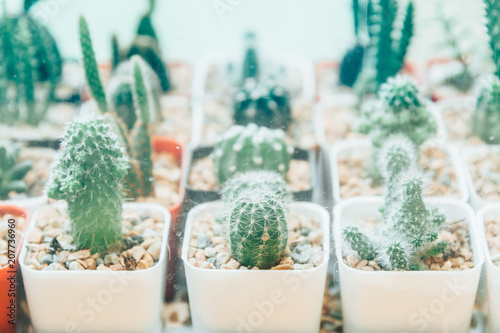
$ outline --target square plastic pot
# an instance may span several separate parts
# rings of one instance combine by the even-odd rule
[[[495,333],[500,332],[500,268],[493,263],[488,244],[485,232],[485,221],[491,213],[500,216],[500,203],[487,205],[478,211],[478,221],[479,231],[486,258],[485,269],[486,285],[487,313],[488,333]]]
[[[192,148],[186,163],[186,171],[184,174],[184,186],[186,189],[186,205],[190,205],[190,207],[194,207],[194,205],[221,199],[221,195],[219,190],[213,190],[207,191],[201,190],[197,190],[191,187],[189,183],[189,175],[194,162],[202,158],[209,156],[213,152],[213,147],[199,147],[197,148]],[[314,150],[306,150],[298,148],[295,148],[292,159],[308,161],[310,165],[311,179],[310,178],[311,185],[310,189],[302,191],[296,191],[292,192],[293,199],[297,201],[312,201],[317,181],[316,154]]]
[[[14,260],[14,267],[10,267],[10,264],[4,267],[0,267],[0,328],[0,332],[5,333],[14,333],[17,327],[7,322],[16,319],[16,315],[20,312],[17,305],[17,289],[18,259],[19,252],[21,247],[19,246],[22,242],[22,234],[17,235],[17,245]],[[28,227],[30,219],[30,214],[29,210],[11,205],[6,205],[0,204],[0,215],[10,214],[17,217],[24,217],[26,222],[21,231],[16,231],[20,233],[24,232]],[[14,294],[11,294],[10,290],[14,290]],[[15,317],[14,318],[10,316],[11,314]],[[14,280],[9,278],[14,277]]]
[[[461,148],[462,154],[461,158],[462,162],[465,172],[465,177],[470,196],[469,202],[474,208],[474,209],[478,210],[487,205],[495,204],[495,202],[484,199],[477,192],[475,188],[474,183],[469,165],[469,159],[475,156],[486,155],[490,153],[500,154],[500,145],[479,145],[477,146],[469,146]]]
[[[470,206],[458,200],[431,198],[425,201],[439,208],[451,220],[465,220],[468,224],[475,268],[465,271],[418,271],[402,272],[382,271],[368,272],[352,268],[343,262],[343,249],[342,230],[345,222],[352,222],[380,216],[378,210],[384,199],[375,197],[363,197],[343,201],[334,208],[334,234],[337,253],[345,333],[385,333],[418,332],[432,333],[445,332],[463,333],[468,332],[482,268],[484,263],[484,257],[475,223],[475,215]]]
[[[330,152],[330,163],[332,172],[333,190],[333,196],[335,204],[339,203],[347,199],[341,197],[340,192],[340,180],[338,164],[339,157],[343,152],[355,149],[363,149],[370,150],[372,149],[371,142],[367,139],[361,139],[359,140],[346,140],[334,145]],[[459,200],[463,202],[467,202],[469,197],[469,193],[465,174],[460,157],[460,155],[456,147],[452,144],[438,143],[435,146],[446,151],[450,163],[454,170],[455,170],[456,180],[458,184],[459,194]]]
[[[112,332],[121,333],[135,333],[160,332],[162,307],[165,285],[165,277],[167,258],[167,245],[170,223],[170,214],[164,207],[155,204],[130,203],[124,204],[124,208],[139,211],[152,210],[161,212],[164,218],[164,229],[162,239],[162,248],[158,263],[149,269],[136,271],[39,271],[28,268],[24,262],[27,252],[27,243],[25,239],[20,256],[20,264],[29,308],[34,329],[38,333],[60,333],[75,332],[98,333]],[[36,212],[34,217],[29,230],[33,229],[36,224]]]
[[[313,217],[319,221],[323,232],[323,261],[320,266],[306,270],[225,270],[203,269],[192,266],[188,261],[189,244],[193,225],[197,218],[206,213],[219,214],[223,208],[223,203],[219,201],[200,205],[191,210],[188,216],[182,254],[185,268],[194,332],[262,332],[317,333],[319,329],[326,279],[329,254],[329,230],[330,218],[326,210],[320,206],[310,203],[292,203],[290,207],[291,211]]]

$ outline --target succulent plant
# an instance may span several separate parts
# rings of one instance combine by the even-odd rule
[[[121,144],[113,125],[102,118],[83,120],[70,123],[63,136],[62,148],[58,160],[52,169],[51,178],[46,188],[47,194],[52,199],[67,201],[68,213],[71,221],[74,243],[78,249],[88,249],[93,253],[102,253],[107,250],[120,248],[122,240],[122,226],[123,180],[127,173],[127,169],[129,164],[124,154],[124,148]]]
[[[394,78],[390,78],[387,83],[383,84],[380,88],[378,96],[378,101],[365,105],[358,128],[359,133],[368,134],[371,138],[374,147],[380,148],[382,144],[389,136],[399,133],[408,137],[417,147],[426,141],[437,132],[437,126],[435,118],[428,109],[419,92],[415,82],[410,77],[399,75]]]
[[[495,77],[492,82],[483,88],[478,99],[476,108],[473,114],[472,125],[472,132],[488,144],[500,144],[500,80]]]
[[[0,59],[2,63],[0,70],[0,116],[1,122],[9,124],[27,124],[36,127],[45,117],[50,105],[55,99],[55,90],[60,80],[62,71],[62,60],[54,39],[47,28],[29,15],[29,10],[35,1],[26,1],[25,6],[25,12],[15,17],[9,17],[5,8],[0,23]]]
[[[398,175],[398,180],[392,187],[395,194],[391,209],[387,212],[383,224],[376,232],[376,238],[371,238],[361,232],[358,228],[350,226],[345,228],[343,232],[344,241],[349,248],[358,254],[361,259],[375,258],[382,267],[387,270],[416,270],[424,268],[423,259],[430,256],[434,256],[446,252],[448,244],[444,241],[439,241],[439,233],[445,228],[446,217],[436,209],[426,205],[423,199],[423,193],[427,180],[424,174],[416,169],[411,169]]]
[[[148,36],[157,40],[157,35],[151,21],[151,17],[156,7],[156,0],[149,0],[149,8],[147,12],[143,15],[139,23],[137,30],[137,35],[140,36]]]
[[[353,87],[358,77],[362,70],[363,64],[363,60],[365,52],[365,47],[359,44],[357,44],[349,49],[344,56],[341,62],[339,72],[339,80],[341,85],[344,85],[349,87]]]
[[[275,171],[284,177],[288,171],[291,158],[294,148],[286,144],[284,131],[278,130],[274,130],[264,127],[259,127],[254,124],[250,124],[245,127],[236,125],[227,130],[220,138],[211,156],[214,164],[214,170],[219,184],[223,184],[237,173],[254,170],[264,170]]]
[[[281,196],[266,188],[261,189],[257,188],[247,188],[238,193],[234,201],[226,205],[227,214],[225,218],[228,223],[228,229],[231,253],[235,259],[245,266],[250,267],[257,267],[261,269],[268,269],[278,262],[286,248],[288,240],[287,213],[288,208],[286,200]]]
[[[20,147],[9,142],[0,142],[0,200],[8,200],[10,192],[23,193],[27,191],[27,183],[23,180],[26,175],[32,168],[32,160],[26,160],[19,162]]]
[[[249,79],[241,90],[235,93],[234,98],[234,120],[237,125],[247,125],[250,123],[254,123],[260,126],[265,126],[269,128],[286,130],[292,122],[290,99],[289,94],[285,88],[277,85],[270,87],[262,85],[258,85],[254,79]]]
[[[500,0],[485,0],[486,9],[486,25],[489,37],[489,41],[492,52],[492,57],[495,67],[495,75],[500,79]]]
[[[252,32],[248,32],[245,36],[245,40],[246,48],[244,61],[243,66],[243,82],[246,82],[250,78],[258,80],[259,74],[259,64],[256,47],[256,35]]]
[[[268,188],[278,195],[283,196],[286,200],[290,200],[289,194],[286,188],[286,182],[281,174],[271,171],[264,171],[250,171],[237,174],[226,182],[224,185],[222,193],[224,202],[229,203],[233,202],[234,200],[241,191],[248,188],[260,188],[264,187]]]

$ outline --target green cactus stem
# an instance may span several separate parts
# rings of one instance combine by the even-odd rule
[[[243,82],[245,82],[250,78],[258,80],[259,74],[259,64],[257,52],[256,47],[256,35],[252,32],[248,32],[245,36],[245,41],[246,47],[245,56],[243,64]]]
[[[491,83],[483,88],[478,99],[476,108],[475,108],[472,119],[472,132],[488,144],[500,144],[500,81],[496,76]]]
[[[25,160],[21,162],[18,161],[19,157],[20,149],[19,147],[9,142],[0,142],[0,200],[5,200],[9,199],[9,195],[11,192],[20,193],[25,193],[27,190],[27,183],[23,180],[26,175],[32,168],[32,160]]]
[[[410,267],[410,255],[401,243],[402,242],[396,242],[391,244],[387,247],[386,252],[388,263],[386,266],[391,270],[408,270]]]
[[[356,252],[360,259],[369,261],[374,260],[377,255],[377,247],[375,243],[370,240],[370,238],[360,231],[358,227],[354,226],[347,226],[343,231],[343,237],[346,244],[352,251]]]
[[[70,124],[64,133],[60,155],[59,159],[53,167],[51,177],[46,189],[48,196],[53,199],[66,201],[71,222],[74,243],[78,249],[88,249],[93,253],[103,253],[108,250],[120,249],[122,242],[122,208],[123,198],[122,185],[129,164],[124,154],[124,150],[112,125],[101,118],[95,119],[76,121]]]
[[[287,217],[287,205],[281,196],[277,195],[273,192],[266,189],[248,188],[240,192],[232,203],[229,204],[226,208],[228,212],[226,218],[229,224],[229,236],[231,252],[234,258],[243,265],[249,267],[257,267],[260,269],[268,269],[278,262],[286,248],[288,240]]]
[[[486,27],[488,32],[489,38],[489,42],[492,53],[492,57],[495,67],[495,74],[500,80],[500,0],[484,0],[486,8],[485,7],[486,17]]]
[[[285,177],[289,169],[290,160],[293,153],[293,147],[287,145],[284,132],[280,130],[274,130],[252,124],[245,127],[236,125],[227,130],[221,137],[215,147],[211,156],[214,164],[214,171],[219,184],[223,184],[229,179],[237,173],[254,170],[265,170],[274,171]]]

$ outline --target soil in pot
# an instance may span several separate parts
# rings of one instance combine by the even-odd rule
[[[188,260],[190,264],[198,268],[211,269],[234,270],[259,269],[243,266],[233,258],[230,253],[230,248],[226,236],[226,229],[219,218],[210,213],[206,213],[194,221],[188,256]],[[319,266],[323,261],[323,234],[318,221],[307,216],[298,214],[291,213],[288,221],[289,235],[287,248],[281,262],[276,264],[271,270],[299,270],[310,269]]]
[[[27,173],[23,180],[27,183],[27,190],[23,193],[11,192],[8,199],[13,200],[22,200],[22,199],[38,197],[42,196],[45,185],[49,178],[50,172],[50,167],[56,156],[55,151],[51,149],[41,148],[22,148],[19,158],[19,162],[26,160],[31,160],[33,163],[32,169]]]
[[[213,162],[209,155],[193,162],[188,179],[188,183],[194,190],[209,191],[219,190],[221,185],[217,183],[215,174],[213,170]],[[311,173],[312,171],[308,160],[291,160],[290,164],[290,168],[287,174],[287,189],[290,191],[296,192],[308,190],[311,188]]]
[[[485,223],[487,240],[490,251],[491,256],[495,265],[500,268],[500,216],[495,217],[491,216],[486,219]]]
[[[492,152],[491,153],[474,155],[468,157],[467,161],[474,186],[477,193],[481,198],[490,201],[500,201],[500,155]]]
[[[448,242],[446,250],[441,254],[437,256],[433,256],[423,259],[423,263],[428,271],[459,271],[468,270],[474,268],[474,264],[469,237],[468,224],[461,220],[457,221],[450,221],[447,225],[446,229],[440,232],[437,242],[444,241]],[[362,260],[360,261],[357,256],[344,252],[344,263],[353,268],[365,271],[382,271],[381,265],[376,258],[372,261]],[[374,218],[360,222],[366,228],[369,233],[374,232],[378,221]]]
[[[28,268],[36,270],[62,270],[84,270],[125,271],[143,270],[152,267],[158,262],[162,246],[162,238],[164,223],[163,215],[159,212],[146,210],[138,212],[128,209],[123,212],[122,230],[124,237],[124,248],[114,251],[109,251],[102,257],[98,254],[91,254],[89,250],[76,251],[74,247],[70,229],[70,219],[62,206],[53,206],[45,206],[39,210],[34,218],[36,225],[27,236],[27,255],[23,259]]]
[[[357,133],[354,125],[358,117],[355,104],[347,103],[341,103],[335,104],[333,103],[326,106],[323,112],[323,120],[322,122],[325,134],[325,138],[328,143],[333,144],[337,143],[342,140],[349,139],[354,139],[365,138],[364,134]]]
[[[346,198],[363,195],[366,196],[381,195],[382,191],[382,183],[380,179],[374,179],[370,172],[371,165],[372,161],[370,149],[362,148],[342,151],[338,157],[338,168],[340,184],[340,198]],[[456,173],[445,150],[434,147],[421,148],[419,164],[427,174],[431,176],[431,183],[426,192],[427,196],[439,196],[460,197],[459,184],[456,177]]]
[[[472,115],[471,108],[465,107],[467,102],[464,98],[463,102],[451,103],[444,102],[438,103],[442,111],[443,118],[447,128],[449,140],[461,144],[476,145],[485,143],[480,138],[472,134],[471,128],[470,124],[471,124]]]

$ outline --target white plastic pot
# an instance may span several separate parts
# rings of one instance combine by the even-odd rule
[[[488,333],[495,333],[500,332],[500,268],[495,265],[492,260],[485,232],[485,219],[487,219],[490,214],[495,214],[500,217],[500,203],[495,204],[491,204],[483,207],[477,214],[478,218],[479,231],[486,258],[485,269],[486,285],[487,313]]]
[[[334,145],[330,152],[330,163],[332,172],[333,190],[333,196],[335,204],[347,199],[341,197],[340,192],[340,186],[338,162],[340,155],[346,151],[356,149],[371,150],[372,148],[370,140],[366,139],[361,139],[357,140],[346,140]],[[465,203],[469,197],[469,193],[465,173],[461,162],[460,155],[456,147],[452,144],[438,143],[435,146],[446,151],[447,155],[452,166],[455,171],[456,179],[459,190],[459,200]]]
[[[320,266],[306,270],[222,270],[202,269],[193,266],[187,261],[193,223],[202,215],[209,212],[218,215],[223,210],[223,203],[219,201],[196,206],[188,215],[182,253],[186,275],[194,332],[278,332],[317,333],[319,329],[329,254],[329,215],[325,209],[313,203],[291,203],[291,211],[313,217],[319,221],[324,235],[323,244],[324,260]]]
[[[161,205],[137,203],[124,204],[124,209],[161,211],[164,218],[163,244],[159,260],[156,265],[146,270],[113,272],[107,271],[39,271],[28,268],[24,262],[27,252],[27,240],[24,241],[20,256],[20,264],[32,322],[36,333],[60,333],[75,332],[98,333],[112,332],[123,333],[147,333],[160,332],[162,303],[164,294],[167,253],[168,234],[170,225],[170,213]],[[36,214],[28,232],[36,226]]]
[[[496,203],[482,198],[477,192],[475,188],[474,183],[469,165],[469,159],[475,156],[486,155],[490,153],[500,154],[500,145],[479,145],[477,146],[468,146],[462,148],[462,162],[465,172],[465,177],[467,185],[469,192],[470,198],[469,202],[474,208],[474,209],[478,210],[487,205],[490,205]]]
[[[436,271],[391,272],[387,271],[367,272],[352,268],[343,262],[343,249],[342,228],[348,223],[380,216],[378,209],[383,203],[383,198],[365,197],[345,200],[334,208],[334,232],[339,269],[345,332],[368,333],[391,333],[414,332],[439,333],[444,332],[463,333],[468,332],[482,268],[484,261],[484,256],[476,230],[474,212],[467,204],[453,199],[431,198],[426,201],[437,207],[451,220],[465,219],[468,223],[475,267],[471,270],[442,272]]]

